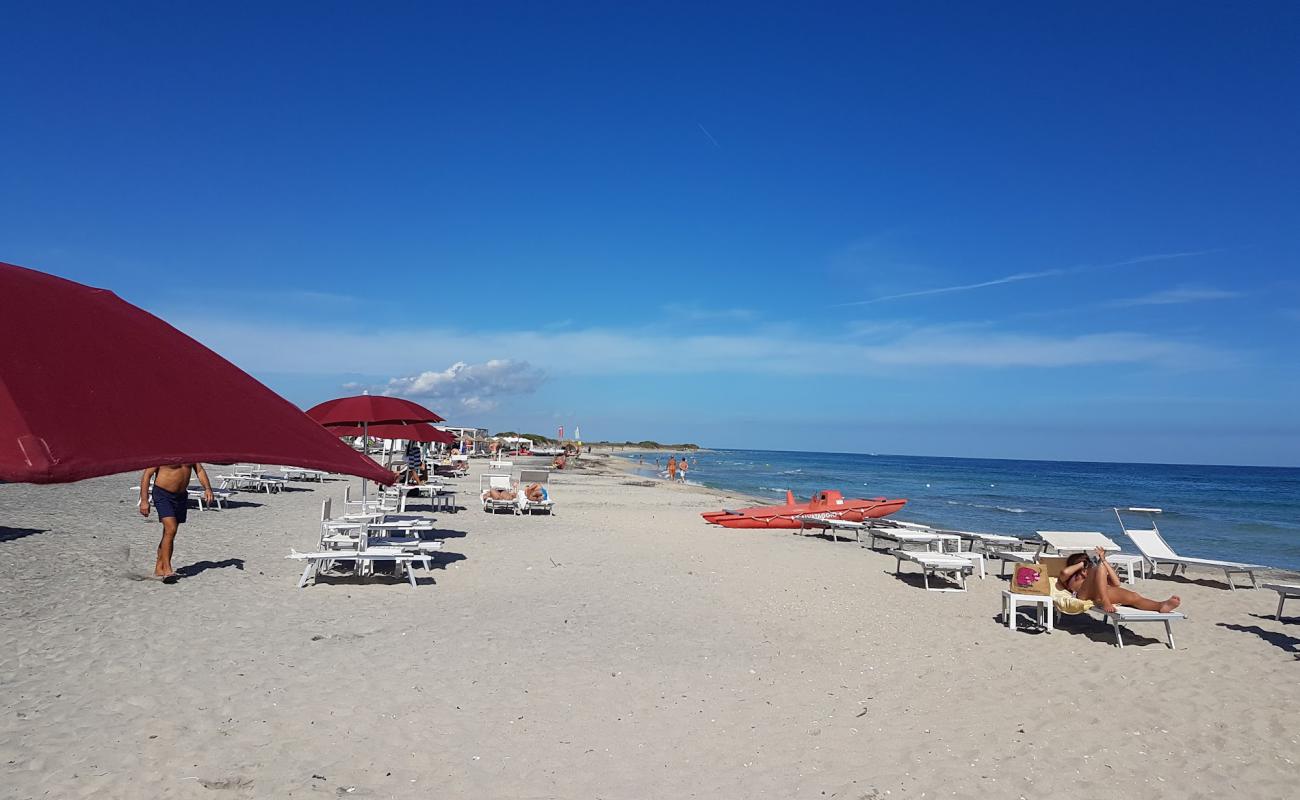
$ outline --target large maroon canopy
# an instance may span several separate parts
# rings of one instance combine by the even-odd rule
[[[390,396],[365,394],[326,401],[307,410],[307,415],[322,425],[329,426],[359,426],[365,424],[404,424],[426,422],[443,422],[443,418],[434,412],[412,401]]]
[[[371,437],[385,439],[401,439],[411,441],[440,443],[450,445],[456,441],[455,435],[438,429],[426,423],[414,424],[384,424],[370,425],[364,429],[359,426],[331,426],[326,430],[338,436],[362,436],[363,432]]]
[[[220,356],[158,318],[118,298],[114,293],[0,262],[0,482],[60,483],[166,464],[255,462],[319,469],[391,483],[395,475],[347,446],[287,401]]]

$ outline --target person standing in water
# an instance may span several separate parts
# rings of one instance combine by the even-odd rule
[[[677,477],[678,464],[675,456],[670,456],[667,466],[667,472],[669,481],[676,481]]]
[[[684,483],[686,482],[686,477],[689,466],[688,459],[684,456],[679,461],[680,480]]]
[[[145,517],[149,516],[150,494],[150,479],[154,480],[151,495],[163,529],[155,566],[155,576],[164,579],[174,579],[178,576],[171,563],[174,541],[180,524],[186,522],[188,503],[188,487],[191,474],[196,474],[203,489],[205,502],[211,504],[214,499],[208,476],[201,464],[175,464],[146,469],[142,475],[140,486],[139,512]]]

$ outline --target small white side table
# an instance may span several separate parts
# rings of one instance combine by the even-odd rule
[[[1016,630],[1016,615],[1017,607],[1022,604],[1036,605],[1039,622],[1049,634],[1054,630],[1054,609],[1051,595],[1030,595],[1014,593],[1008,590],[1002,590],[1002,604],[1004,617],[1009,630]]]
[[[1127,582],[1131,584],[1135,583],[1138,576],[1143,576],[1144,568],[1144,557],[1134,554],[1111,553],[1107,555],[1107,561],[1117,569],[1123,568],[1127,574]]]

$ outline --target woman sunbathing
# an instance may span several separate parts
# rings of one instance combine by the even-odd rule
[[[1181,600],[1176,594],[1163,602],[1150,599],[1121,586],[1118,575],[1107,561],[1104,549],[1099,546],[1093,555],[1077,553],[1070,556],[1065,567],[1057,578],[1057,584],[1081,600],[1089,600],[1108,612],[1113,612],[1118,604],[1148,611],[1169,612],[1180,606]]]

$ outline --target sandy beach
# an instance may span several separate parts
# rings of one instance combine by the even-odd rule
[[[1188,619],[1176,627],[1179,649],[1171,651],[1153,631],[1133,630],[1121,651],[1096,619],[1070,619],[1055,633],[1010,632],[998,622],[1000,580],[971,580],[968,594],[926,593],[915,573],[894,576],[894,558],[823,537],[709,528],[698,512],[742,501],[710,490],[632,479],[613,458],[588,458],[586,469],[553,475],[554,517],[492,516],[477,510],[478,463],[460,485],[463,512],[437,515],[447,540],[438,564],[412,589],[387,577],[330,579],[297,590],[300,565],[284,555],[315,548],[321,499],[342,497],[345,482],[296,483],[282,495],[241,495],[225,512],[192,512],[177,541],[178,584],[146,580],[159,525],[136,514],[129,475],[52,487],[0,485],[0,687],[0,794],[7,798],[284,797],[707,798],[1082,797],[1293,797],[1299,775],[1297,625],[1272,620],[1275,593],[1225,590],[1210,572],[1141,583],[1154,597],[1180,593]]]

